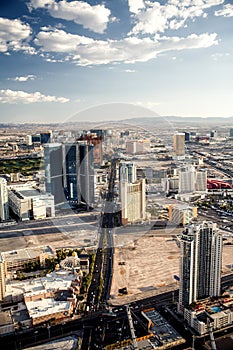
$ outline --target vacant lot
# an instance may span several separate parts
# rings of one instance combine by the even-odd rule
[[[129,295],[150,291],[155,291],[161,288],[175,283],[174,275],[179,275],[179,255],[180,253],[177,241],[174,235],[162,237],[162,234],[158,235],[147,235],[141,236],[134,240],[125,240],[125,244],[117,247],[117,242],[116,244],[114,262],[114,268],[113,281],[111,291],[111,297],[114,299],[123,299],[118,294],[118,289],[125,287],[127,288]],[[222,269],[223,273],[230,272],[233,265],[233,245],[224,245],[223,252],[223,260]]]

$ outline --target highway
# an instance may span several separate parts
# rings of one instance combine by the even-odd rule
[[[88,292],[86,306],[86,313],[101,310],[105,310],[107,301],[109,299],[112,277],[114,251],[113,242],[114,220],[114,210],[115,206],[114,201],[114,191],[116,175],[116,168],[117,160],[113,159],[111,163],[108,191],[106,196],[106,200],[100,220],[99,225],[99,242],[94,265],[94,269],[90,286]],[[82,350],[86,350],[93,349],[97,336],[92,326],[90,327],[84,323],[83,334]]]

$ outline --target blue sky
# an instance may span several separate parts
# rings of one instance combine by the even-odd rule
[[[101,105],[114,103],[128,103],[147,108],[163,116],[176,115],[187,117],[195,116],[208,117],[225,117],[233,115],[232,104],[233,90],[232,86],[233,70],[233,2],[220,0],[171,0],[167,1],[137,0],[75,1],[61,0],[0,0],[0,108],[1,122],[59,122],[72,119],[74,115],[88,108]],[[118,119],[117,110],[113,110],[110,119]],[[101,116],[92,116],[95,118],[101,120]]]

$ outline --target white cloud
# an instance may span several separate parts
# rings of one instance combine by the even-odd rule
[[[135,73],[136,71],[137,70],[129,69],[125,69],[124,72],[129,73]]]
[[[31,33],[31,29],[29,25],[22,22],[18,19],[11,20],[9,19],[0,17],[0,52],[6,53],[10,50],[17,51],[24,51],[30,54],[34,54],[35,50],[27,44],[30,38]]]
[[[139,10],[143,9],[144,7],[145,9],[145,5],[143,0],[128,0],[129,9],[131,13],[135,13],[135,14],[139,12]]]
[[[193,20],[197,17],[202,17],[206,18],[207,14],[205,10],[214,6],[222,4],[225,0],[184,0],[180,1],[176,0],[170,0],[164,5],[162,5],[158,2],[153,2],[149,0],[144,2],[142,1],[136,1],[135,6],[133,0],[128,0],[129,8],[132,13],[133,13],[133,17],[136,22],[129,35],[146,34],[150,34],[163,33],[167,29],[177,30],[178,29],[185,26],[188,19],[192,19]]]
[[[230,53],[214,53],[216,54],[212,54],[211,56],[214,61],[218,61],[228,57],[231,56]]]
[[[18,76],[14,78],[9,78],[9,80],[17,81],[20,82],[24,82],[30,80],[35,80],[36,76],[34,75],[29,75],[25,76]]]
[[[222,9],[217,11],[215,11],[215,16],[233,17],[233,5],[231,4],[227,4],[225,5],[224,5]]]
[[[22,91],[15,91],[8,89],[4,90],[0,90],[0,103],[16,104],[20,103],[27,104],[39,102],[54,102],[65,103],[69,101],[69,99],[63,97],[59,97],[48,95],[43,95],[43,94],[39,92],[29,93]]]
[[[55,18],[59,18],[64,20],[73,21],[78,24],[82,25],[83,27],[91,30],[97,33],[103,33],[107,27],[110,20],[111,13],[109,9],[104,6],[103,4],[99,5],[91,5],[86,2],[82,1],[72,1],[68,2],[67,0],[58,1],[54,0],[30,0],[28,6],[30,10],[35,9],[42,8],[47,9],[51,16]]]
[[[72,61],[78,65],[85,66],[124,62],[127,63],[144,62],[156,57],[159,54],[163,52],[197,48],[203,48],[218,44],[217,34],[213,33],[213,34],[204,33],[199,35],[193,34],[186,37],[169,37],[156,35],[156,38],[140,38],[133,36],[118,40],[96,40],[81,36],[68,33],[62,30],[55,29],[52,31],[41,31],[37,36],[35,40],[36,45],[40,46],[42,52],[51,53],[55,52],[64,54],[65,58],[63,59]]]

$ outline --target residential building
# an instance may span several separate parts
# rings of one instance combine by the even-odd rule
[[[222,237],[215,223],[206,221],[199,223],[191,224],[187,226],[179,237],[180,245],[180,276],[179,299],[178,310],[181,312],[192,303],[203,298],[220,295],[221,279],[222,253]]]

